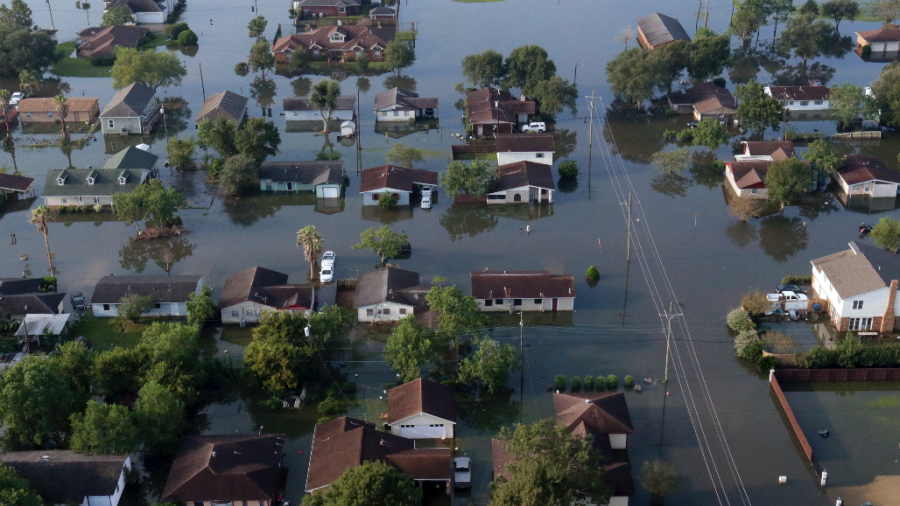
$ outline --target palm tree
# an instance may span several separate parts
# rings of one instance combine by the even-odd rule
[[[69,105],[65,96],[61,94],[55,96],[53,100],[61,123],[63,141],[66,142],[70,140],[65,119],[69,111]]]
[[[323,240],[318,231],[314,225],[309,225],[298,231],[297,236],[297,246],[303,246],[305,257],[310,266],[310,272],[309,279],[312,280],[315,276],[315,267],[317,263],[318,255],[321,253]]]
[[[11,145],[13,141],[11,133],[8,115],[8,110],[7,110],[11,96],[8,90],[2,89],[0,92],[0,111],[3,115],[6,129],[6,133],[5,142],[7,146]]]
[[[42,205],[33,210],[29,223],[35,225],[39,232],[43,234],[45,242],[47,256],[50,268],[50,272],[51,276],[55,276],[55,270],[52,261],[52,255],[49,248],[48,233],[49,232],[48,225],[52,220],[51,211],[47,205]]]
[[[36,88],[40,86],[39,76],[35,72],[31,72],[24,70],[19,74],[20,86],[20,90],[24,90],[31,94],[34,90]]]

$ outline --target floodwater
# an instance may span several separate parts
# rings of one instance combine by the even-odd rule
[[[658,118],[613,103],[603,68],[622,48],[613,35],[640,17],[662,8],[659,2],[642,1],[614,5],[594,0],[512,0],[490,3],[461,3],[450,0],[404,1],[401,22],[418,24],[417,63],[403,72],[405,86],[441,99],[441,128],[397,138],[376,133],[371,103],[391,75],[369,76],[370,90],[361,93],[362,151],[315,132],[284,132],[281,99],[303,89],[305,83],[277,75],[272,118],[282,131],[282,147],[275,160],[309,159],[338,152],[351,178],[345,202],[337,209],[326,209],[307,197],[258,195],[238,200],[220,198],[200,174],[162,174],[164,181],[185,191],[194,208],[180,213],[190,234],[170,248],[179,252],[172,274],[201,273],[217,294],[229,273],[257,265],[289,273],[293,282],[304,282],[308,268],[294,239],[297,230],[313,223],[338,256],[337,277],[352,277],[375,266],[375,255],[350,248],[364,229],[386,223],[410,236],[414,254],[400,265],[427,278],[439,275],[469,291],[469,272],[484,269],[541,269],[576,275],[576,312],[551,322],[528,314],[524,334],[526,366],[502,395],[481,398],[461,393],[457,449],[473,458],[474,490],[452,503],[485,502],[491,467],[489,439],[502,427],[554,416],[548,388],[555,374],[652,378],[641,393],[626,392],[636,433],[629,439],[629,456],[636,473],[644,461],[660,457],[675,464],[682,480],[671,504],[824,504],[826,500],[773,404],[764,377],[735,357],[723,316],[749,288],[772,289],[785,274],[809,274],[810,260],[842,249],[857,236],[859,222],[871,223],[892,210],[871,215],[845,210],[837,198],[826,194],[772,216],[741,222],[729,215],[720,174],[699,170],[676,177],[660,177],[649,164],[652,153],[674,147],[662,139],[664,129],[680,127],[687,117]],[[560,185],[552,206],[494,208],[455,206],[444,197],[430,210],[363,210],[356,168],[383,165],[385,153],[396,141],[429,151],[430,156],[418,167],[444,171],[455,134],[464,132],[452,85],[462,80],[459,63],[465,55],[493,48],[504,53],[523,44],[539,44],[549,52],[563,77],[576,80],[582,95],[597,94],[592,158],[589,169],[588,102],[580,100],[577,115],[561,114],[556,123],[557,141],[582,169],[577,184]],[[188,106],[167,118],[169,135],[194,135],[192,119],[206,95],[225,89],[248,95],[253,77],[240,78],[232,70],[248,53],[252,41],[245,36],[251,2],[193,0],[183,17],[200,37],[200,51],[182,56],[189,73],[182,86],[160,93],[171,102]],[[129,243],[134,230],[103,215],[61,215],[49,230],[62,290],[89,293],[102,275],[131,273],[163,274],[165,266],[158,245]],[[289,435],[286,463],[291,469],[286,496],[296,504],[302,496],[316,412],[309,408],[273,413],[248,398],[234,397],[206,409],[209,433],[281,431]],[[386,407],[382,391],[394,378],[380,357],[385,334],[358,328],[328,355],[335,369],[357,383],[356,403],[347,414],[375,419]],[[0,212],[0,274],[15,277],[27,269],[40,276],[46,269],[42,237],[26,223],[32,200]],[[14,157],[0,152],[0,162],[35,178],[39,196],[47,171],[65,167],[68,158],[58,148],[36,149],[19,146]],[[835,69],[831,82],[868,85],[884,66],[849,54],[815,59]],[[827,466],[846,485],[863,485],[885,471],[837,452]],[[96,166],[133,139],[110,138],[71,153],[74,166]],[[87,24],[85,13],[55,1],[54,15],[61,40],[69,40]],[[97,96],[103,106],[114,95],[110,79],[64,78],[74,96]],[[842,144],[843,149],[881,157],[889,167],[896,167],[897,139]],[[240,357],[248,333],[228,329],[211,337],[218,356]],[[672,300],[677,305],[669,386],[663,386],[666,346],[662,314]],[[287,3],[266,0],[259,4],[270,38],[279,21],[288,32]],[[679,18],[692,34],[696,2],[676,0],[665,3],[665,13]],[[629,191],[634,195],[635,242],[630,265],[626,261],[625,205]],[[762,82],[799,75],[797,59],[782,67],[766,65],[756,76]],[[728,26],[730,4],[712,1],[708,26],[721,32]],[[490,333],[499,340],[518,345],[518,324],[500,319]],[[877,425],[862,424],[855,440],[861,445],[882,444]],[[792,122],[798,132],[835,131],[828,121]],[[164,154],[165,136],[160,125],[149,139],[155,154]],[[595,264],[603,275],[596,287],[587,286],[581,274]],[[843,34],[877,27],[878,23],[842,22]],[[37,24],[50,26],[45,4],[32,2]],[[356,76],[342,80],[343,93],[356,94]],[[634,504],[646,504],[650,498],[640,487]],[[732,148],[724,145],[715,155],[729,160]],[[89,15],[94,22],[100,18],[99,2]],[[13,232],[19,240],[15,247],[4,241]],[[250,114],[259,116],[262,109],[251,101]],[[778,485],[778,475],[788,475],[788,484]],[[48,138],[53,134],[28,134],[23,137]]]

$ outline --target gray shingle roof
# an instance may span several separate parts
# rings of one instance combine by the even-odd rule
[[[236,121],[243,117],[249,99],[248,98],[229,91],[223,91],[213,95],[208,98],[194,119],[195,123],[208,119],[214,120],[220,117],[230,120]]]
[[[158,160],[158,156],[133,146],[131,146],[111,156],[104,165],[103,169],[141,169],[152,170]]]
[[[122,455],[82,455],[71,451],[55,450],[39,450],[35,451],[11,452],[0,454],[0,461],[13,468],[25,479],[29,482],[30,487],[42,497],[45,503],[54,504],[81,503],[86,496],[111,496],[115,494],[127,457]],[[43,459],[44,455],[50,458]]]
[[[415,294],[411,294],[402,290],[420,286],[418,273],[401,269],[385,267],[359,275],[356,288],[354,303],[355,308],[386,302],[393,302],[417,306]],[[419,299],[424,305],[424,294],[419,294]]]
[[[48,173],[42,196],[48,197],[110,196],[116,193],[131,193],[149,177],[149,171],[141,169],[66,169],[59,171],[54,170]],[[127,174],[126,184],[119,184],[118,179],[122,174]],[[62,186],[58,184],[57,178],[65,174],[65,182]],[[96,179],[94,184],[88,184],[87,178],[93,174]]]
[[[146,86],[136,83],[134,83],[119,91],[111,100],[100,116],[106,118],[140,117],[143,112],[155,97],[155,90]]]
[[[638,20],[638,26],[651,46],[655,46],[676,40],[690,41],[691,40],[687,33],[681,24],[677,19],[658,13],[654,13]]]
[[[431,98],[419,97],[418,93],[396,87],[376,95],[374,105],[375,112],[394,105],[398,105],[402,108],[409,109],[420,109],[437,108],[439,103],[438,98]]]
[[[263,162],[258,171],[260,180],[271,180],[275,182],[300,182],[314,185],[329,184],[340,184],[344,182],[343,161],[292,161],[276,162],[269,161]]]
[[[91,303],[119,303],[124,297],[133,295],[142,296],[151,296],[154,303],[161,302],[186,302],[190,294],[195,292],[198,284],[203,277],[199,275],[183,275],[179,276],[105,276],[96,284]]]
[[[892,280],[900,280],[900,256],[872,246],[854,242],[849,243],[850,249],[812,260],[812,264],[826,275],[828,280],[842,299],[871,292],[889,286]]]
[[[488,193],[495,193],[528,186],[555,190],[555,183],[553,179],[551,167],[545,164],[523,161],[502,165],[497,167],[498,178],[492,184]]]
[[[33,292],[6,296],[5,294],[0,300],[0,312],[9,315],[44,314],[59,314],[61,304],[66,297],[66,293],[40,292]]]

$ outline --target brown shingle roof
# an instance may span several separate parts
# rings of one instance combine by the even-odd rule
[[[308,97],[288,97],[283,100],[283,106],[285,111],[318,111],[318,108],[311,103]],[[337,97],[335,111],[340,110],[351,110],[355,109],[356,97],[351,95],[342,95]]]
[[[847,155],[837,172],[840,177],[849,185],[878,180],[883,181],[900,184],[900,174],[887,168],[885,164],[880,160],[873,157],[862,155]]]
[[[498,178],[493,181],[488,193],[495,193],[528,186],[546,189],[555,190],[555,184],[550,166],[545,164],[526,161],[522,161],[503,165],[497,167]]]
[[[482,271],[471,273],[472,295],[477,299],[502,298],[562,298],[575,296],[574,280],[573,276],[565,275],[554,275],[546,271]]]
[[[417,379],[393,388],[388,391],[388,423],[392,424],[418,414],[426,413],[455,423],[457,413],[452,389],[433,381],[417,378]]]
[[[30,188],[34,180],[33,178],[21,176],[5,174],[0,174],[0,189],[11,191],[18,191],[23,192]]]
[[[744,161],[729,161],[724,163],[731,169],[737,187],[740,189],[757,188],[765,188],[765,177],[771,162],[763,160],[746,160]]]
[[[387,107],[398,105],[402,109],[420,109],[437,108],[439,102],[438,98],[431,98],[419,97],[418,93],[396,87],[376,95],[374,104],[374,110],[378,111]]]
[[[218,304],[220,310],[248,300],[263,303],[263,297],[259,291],[271,286],[279,286],[287,284],[288,275],[260,267],[255,267],[229,275],[226,279]]]
[[[20,101],[17,107],[20,113],[31,112],[48,112],[57,110],[56,105],[53,98],[49,97],[41,98],[28,98]],[[67,100],[69,110],[69,114],[76,112],[89,112],[95,109],[99,109],[99,102],[97,98],[68,97]]]
[[[414,183],[436,186],[438,182],[438,174],[433,171],[418,169],[413,169],[391,165],[386,165],[363,170],[360,185],[360,193],[388,188],[404,191],[412,192]]]
[[[854,32],[859,36],[869,43],[874,42],[895,42],[900,41],[900,29],[896,28],[892,28],[888,29],[882,29]]]
[[[248,98],[229,91],[223,91],[213,95],[208,98],[198,113],[195,118],[195,122],[199,122],[208,119],[214,120],[220,117],[230,120],[236,121],[243,116],[247,106]]]
[[[796,156],[795,150],[792,141],[744,141],[744,154],[752,156],[771,156],[776,161]]]
[[[495,147],[497,152],[551,152],[555,151],[555,144],[552,134],[526,133],[520,134],[498,134],[495,138]]]
[[[695,111],[700,114],[705,114],[718,111],[724,113],[734,113],[736,110],[736,100],[733,99],[729,101],[720,96],[713,96],[694,104]]]
[[[868,245],[855,242],[849,243],[850,249],[812,260],[812,264],[826,275],[829,281],[842,299],[866,293],[889,286],[891,280],[900,280],[900,256]]]
[[[269,435],[215,435],[183,437],[173,463],[162,496],[167,501],[182,503],[197,501],[271,501],[276,496],[281,475],[281,463],[285,438],[283,434]]]
[[[507,91],[490,87],[467,93],[467,110],[470,124],[516,123],[516,114],[534,114],[536,110],[536,103],[531,100],[517,100]],[[499,111],[495,103],[499,101]]]
[[[80,504],[88,496],[113,496],[118,488],[118,483],[127,459],[128,455],[82,455],[68,450],[37,450],[35,451],[7,452],[0,455],[0,461],[16,470],[21,477],[28,481],[30,488],[39,494],[46,504],[66,504],[73,502]]]
[[[424,295],[430,288],[419,285],[419,273],[396,268],[383,267],[359,276],[355,291],[354,307],[357,308],[385,302],[393,302],[415,306],[423,306],[425,302]]]
[[[555,393],[553,397],[558,422],[564,425],[570,430],[581,422],[602,434],[633,434],[634,432],[624,393]]]
[[[371,26],[353,25],[351,26],[326,26],[300,34],[295,34],[277,39],[273,45],[273,52],[282,52],[299,48],[305,50],[315,47],[327,50],[353,50],[358,46],[364,49],[370,50],[377,47],[384,48],[396,37],[396,26],[387,26],[381,27]],[[331,35],[335,33],[341,33],[344,37],[344,42],[331,42]]]
[[[79,34],[84,41],[77,49],[79,53],[83,52],[92,56],[111,55],[115,53],[115,47],[137,48],[139,41],[150,31],[146,28],[133,26],[116,25],[103,28],[89,28],[81,31]]]
[[[499,477],[502,477],[508,481],[512,481],[512,476],[507,467],[507,466],[514,461],[513,457],[508,453],[504,445],[504,440],[496,438],[491,439],[492,448],[493,474],[492,478],[495,479]]]
[[[805,101],[826,100],[829,98],[830,89],[824,86],[768,86],[772,97],[782,101],[789,100],[798,100]]]
[[[714,97],[718,98],[723,107],[736,108],[737,102],[735,98],[728,89],[722,87],[710,82],[704,82],[691,87],[687,89],[666,95],[667,99],[674,105],[691,105],[700,103]]]

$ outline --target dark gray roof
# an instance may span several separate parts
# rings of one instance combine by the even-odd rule
[[[243,117],[247,107],[248,98],[229,91],[223,91],[213,95],[208,98],[196,116],[194,121],[199,122],[208,119],[216,119],[220,117],[230,120],[236,121]]]
[[[61,304],[65,298],[66,293],[40,292],[27,293],[12,295],[4,295],[0,296],[0,312],[9,315],[44,314],[59,314]]]
[[[361,0],[298,0],[299,7],[328,7],[332,6],[336,7],[345,6],[361,6]]]
[[[116,93],[102,113],[99,115],[102,117],[121,118],[128,117],[140,117],[143,112],[155,97],[155,90],[141,84],[134,83]]]
[[[419,285],[419,273],[396,268],[385,267],[359,275],[356,287],[354,303],[355,308],[386,302],[392,302],[417,306],[424,305],[424,294],[431,288]]]
[[[271,180],[275,182],[300,182],[313,185],[330,184],[340,184],[344,182],[343,161],[292,161],[276,162],[269,161],[263,162],[258,171],[260,180]]]
[[[27,191],[31,186],[34,180],[33,178],[28,177],[4,174],[0,174],[0,189],[22,192]]]
[[[91,299],[91,303],[119,303],[124,297],[133,295],[142,296],[151,296],[154,302],[186,302],[190,294],[195,292],[202,276],[198,275],[184,275],[180,276],[107,276],[98,281]]]
[[[142,183],[146,181],[150,171],[140,169],[66,169],[59,171],[52,171],[48,174],[42,196],[63,197],[88,196],[110,196],[115,193],[131,193]],[[119,184],[118,178],[124,174],[128,175],[125,184]],[[59,185],[57,179],[64,174],[66,179],[63,185]],[[92,175],[96,178],[94,184],[88,184],[87,178]]]
[[[104,165],[103,169],[141,169],[152,170],[158,160],[158,156],[133,146],[129,146],[110,157]]]
[[[45,503],[54,504],[81,503],[86,496],[110,496],[115,494],[119,480],[128,457],[124,455],[82,455],[71,451],[57,450],[39,450],[35,451],[11,452],[0,454],[0,461],[13,468],[29,483],[31,488],[41,496]]]
[[[218,305],[219,310],[247,301],[251,301],[278,309],[314,309],[314,286],[306,284],[287,284],[288,275],[260,267],[255,267],[230,275],[226,280]]]
[[[658,13],[654,13],[638,20],[638,26],[651,46],[655,46],[676,40],[690,41],[691,39],[681,24],[677,19]]]
[[[5,278],[0,280],[0,296],[4,296],[19,295],[29,293],[37,293],[44,280],[40,278],[26,278],[22,279],[16,278]]]
[[[548,189],[555,190],[555,183],[553,179],[551,167],[549,165],[525,161],[502,165],[497,167],[498,178],[492,184],[488,193],[494,193],[522,187],[529,186]]]
[[[382,6],[370,9],[369,14],[370,16],[375,15],[384,15],[386,14],[391,15],[395,15],[395,10],[389,7],[385,6]]]
[[[418,94],[412,91],[407,90],[396,87],[376,95],[374,105],[375,112],[388,107],[396,105],[406,109],[418,109],[437,108],[439,102],[438,98],[420,98]]]
[[[288,97],[283,100],[284,111],[318,111],[318,109],[310,103],[309,98],[305,97]],[[351,95],[341,95],[336,100],[336,108],[333,110],[353,110],[355,107],[356,97]]]
[[[124,6],[129,12],[133,14],[141,12],[163,12],[163,9],[153,0],[112,0],[106,8],[107,10],[117,6]]]

